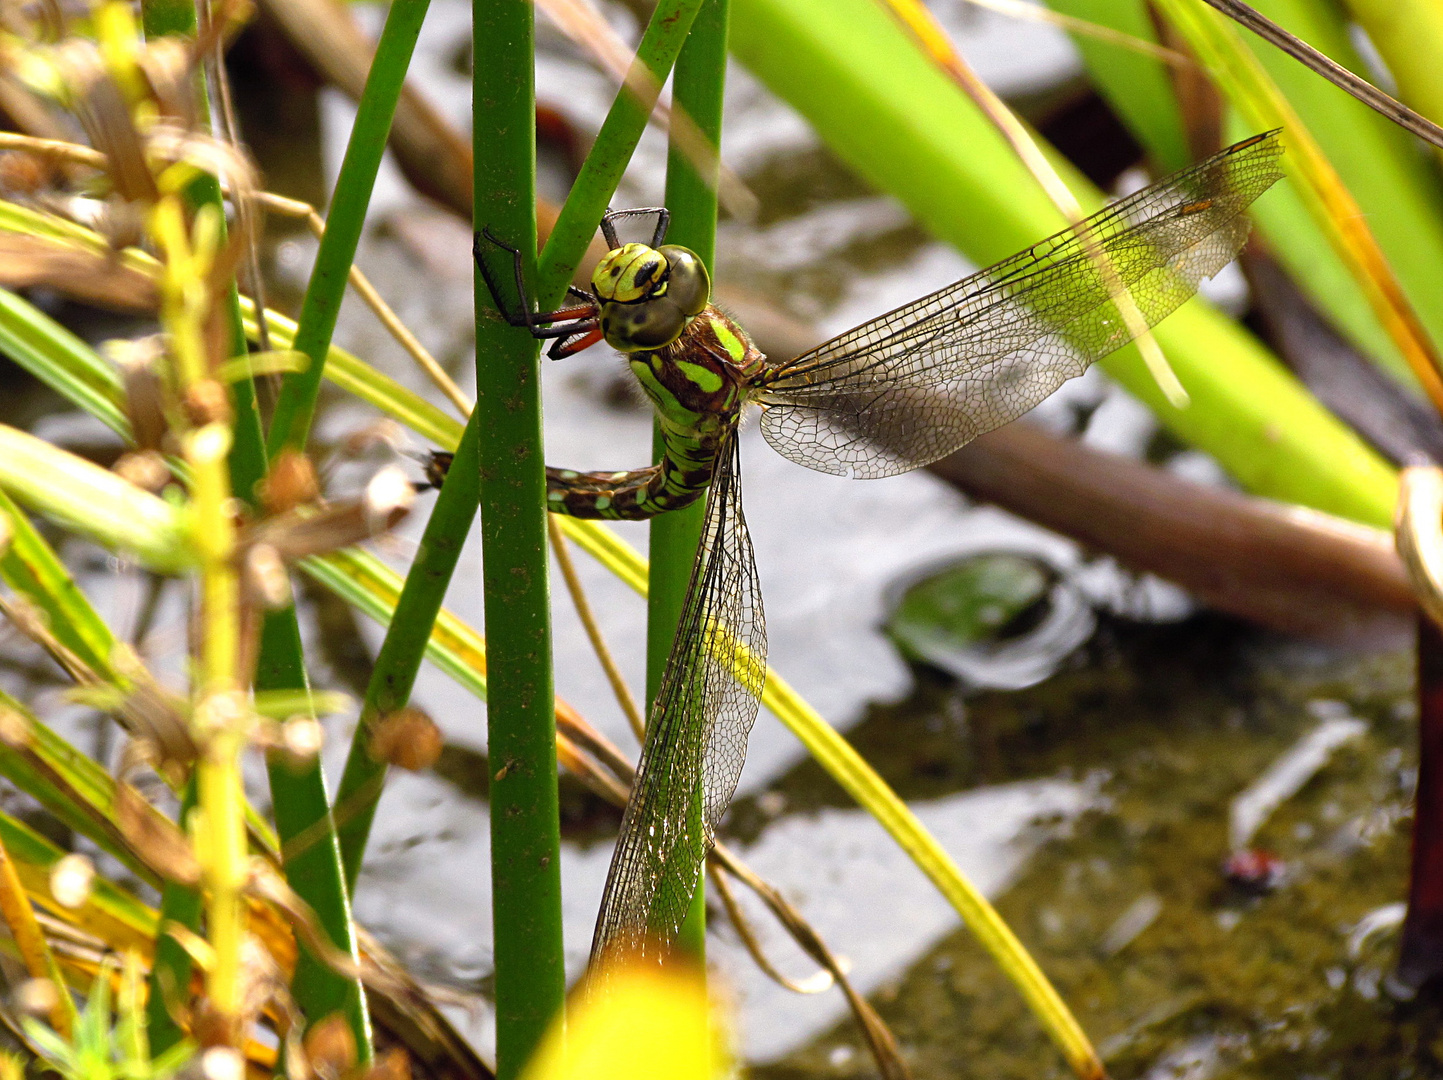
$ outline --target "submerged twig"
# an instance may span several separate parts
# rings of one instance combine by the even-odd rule
[[[809,995],[823,992],[833,984],[834,980],[829,971],[818,972],[816,977],[802,981],[794,980],[779,971],[767,956],[748,918],[742,910],[719,862],[709,860],[708,869],[714,888],[731,923],[748,954],[760,970],[774,982],[793,993]]]
[[[823,940],[790,902],[739,859],[721,842],[713,848],[711,859],[744,884],[758,896],[802,949],[828,972],[840,988],[862,1028],[870,1049],[885,1080],[908,1080],[910,1073],[891,1030],[866,1000],[852,985],[842,965]]]

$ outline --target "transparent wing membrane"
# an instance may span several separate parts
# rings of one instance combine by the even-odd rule
[[[673,941],[685,915],[716,827],[732,796],[744,762],[748,735],[757,714],[766,668],[766,635],[755,562],[740,503],[737,439],[735,426],[719,450],[715,475],[707,497],[702,534],[674,643],[650,717],[643,750],[606,884],[593,943],[592,960],[613,953],[646,954]]]
[[[1276,160],[1283,150],[1274,132],[1245,141],[1112,205],[1083,222],[985,270],[843,334],[792,361],[766,371],[752,397],[765,406],[761,429],[772,447],[791,460],[823,472],[867,478],[892,475],[930,463],[1032,409],[1065,381],[1134,338],[1140,323],[1153,327],[1195,293],[1200,281],[1216,273],[1235,257],[1249,233],[1245,209],[1281,176]]]

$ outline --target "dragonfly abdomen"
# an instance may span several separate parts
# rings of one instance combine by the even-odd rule
[[[714,472],[714,454],[701,462],[679,462],[668,456],[660,465],[620,472],[585,472],[547,467],[547,507],[549,511],[579,518],[618,520],[643,520],[690,505],[703,494]]]

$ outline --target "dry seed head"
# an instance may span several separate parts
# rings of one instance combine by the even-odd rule
[[[229,424],[232,417],[227,388],[217,380],[203,379],[188,387],[183,397],[183,407],[187,417],[195,427],[202,428],[211,424]]]
[[[367,485],[365,493],[365,505],[369,524],[373,535],[384,531],[396,525],[409,511],[415,499],[415,488],[399,466],[388,466],[378,471]]]
[[[108,339],[102,342],[99,349],[102,355],[125,374],[137,367],[153,366],[164,357],[165,347],[164,335],[158,334],[151,334],[137,338],[120,338]]]
[[[264,520],[247,533],[249,542],[271,544],[286,562],[343,548],[371,538],[393,526],[405,516],[414,500],[414,489],[400,467],[388,466],[373,478],[360,498],[327,503],[315,508],[303,507]]]
[[[137,487],[154,494],[159,494],[171,480],[171,473],[163,455],[156,450],[144,450],[124,454],[115,463],[112,469],[116,474]]]
[[[307,716],[290,717],[281,727],[280,738],[281,745],[288,754],[299,760],[310,760],[315,758],[322,748],[324,740],[324,728],[315,718]]]
[[[333,1013],[312,1025],[304,1037],[303,1044],[309,1063],[316,1074],[326,1080],[331,1080],[342,1075],[356,1064],[356,1042],[348,1022],[341,1013]]]
[[[248,198],[260,188],[260,175],[250,158],[238,148],[217,139],[199,130],[182,127],[173,123],[162,121],[154,124],[147,131],[148,150],[163,161],[184,162],[193,168],[212,175],[225,177],[233,199]]]
[[[159,449],[168,427],[164,411],[164,394],[159,365],[164,355],[165,343],[161,335],[156,334],[134,340],[114,339],[103,343],[100,352],[118,368],[124,381],[126,397],[126,410],[131,422],[136,445],[143,449]]]
[[[195,465],[211,464],[223,460],[232,446],[230,429],[220,424],[209,424],[195,430],[186,441],[185,451],[188,459]]]
[[[193,68],[190,44],[175,37],[161,37],[150,41],[136,54],[136,60],[148,85],[148,89],[161,114],[189,128],[195,125]]]
[[[360,458],[375,446],[382,446],[394,452],[400,452],[406,444],[407,437],[403,428],[396,422],[388,418],[380,418],[347,435],[341,442],[340,451],[343,456],[348,459]]]
[[[277,995],[284,994],[287,984],[287,976],[264,942],[255,933],[246,933],[240,951],[242,986],[243,1012],[248,1015],[256,1013],[268,1003],[277,999]]]
[[[111,73],[105,69],[97,51],[83,48],[90,43],[72,39],[61,47],[72,83],[78,90],[75,113],[90,138],[92,146],[108,157],[106,166],[116,198],[122,203],[152,205],[160,195],[145,152],[145,142],[137,128],[129,103]],[[115,236],[116,241],[130,239]]]
[[[217,731],[240,730],[249,718],[250,714],[244,702],[237,693],[230,691],[219,691],[205,696],[195,708],[194,727],[207,735]]]
[[[415,706],[407,706],[378,719],[373,726],[369,744],[371,756],[378,761],[383,761],[411,771],[418,771],[431,767],[439,757],[444,747],[444,737],[439,728],[427,714]]]
[[[0,706],[0,741],[13,748],[24,748],[30,745],[32,737],[31,725],[28,719],[18,711]]]
[[[158,753],[154,742],[147,738],[141,737],[127,740],[121,750],[117,773],[122,778],[128,778],[141,771],[148,769],[158,771]]]
[[[120,713],[123,725],[133,734],[133,742],[126,747],[128,753],[148,755],[143,763],[171,780],[183,779],[197,754],[197,748],[186,720],[184,700],[157,683],[147,670],[140,668],[124,700]]]
[[[400,1047],[392,1047],[377,1055],[376,1062],[364,1073],[364,1080],[411,1080],[410,1056]]]
[[[306,454],[288,448],[278,456],[261,485],[260,498],[265,509],[273,515],[291,510],[300,505],[316,501],[319,496],[319,484],[314,466]]]
[[[89,898],[95,875],[94,866],[90,859],[81,854],[71,853],[61,858],[51,869],[49,887],[53,899],[64,908],[76,910],[84,906]]]
[[[247,589],[263,607],[269,610],[281,610],[291,603],[292,593],[290,579],[283,559],[276,547],[268,543],[257,543],[247,548],[245,555],[244,582]]]
[[[0,155],[0,189],[7,194],[25,196],[33,195],[51,184],[54,178],[54,172],[49,162],[39,156],[21,151],[12,151]]]
[[[198,886],[201,878],[200,866],[192,843],[180,829],[161,814],[155,813],[137,789],[127,783],[118,783],[115,789],[115,817],[121,833],[146,863],[167,879],[189,886]]]
[[[189,1015],[192,1038],[202,1047],[226,1047],[235,1036],[235,1026],[231,1018],[219,1011],[208,997],[200,997],[192,1002]],[[180,927],[174,934],[178,940],[187,945],[192,957],[205,956],[213,958],[213,952],[205,940]],[[198,810],[191,820],[201,816]]]

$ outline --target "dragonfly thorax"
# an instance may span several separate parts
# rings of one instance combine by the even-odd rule
[[[636,350],[627,355],[629,366],[656,409],[664,433],[670,429],[680,438],[699,432],[712,439],[736,421],[754,378],[766,360],[743,329],[718,309],[708,306],[702,314],[689,320],[678,340],[657,349]]]
[[[593,273],[592,284],[600,309],[600,327],[607,343],[622,353],[663,347],[677,339],[691,319],[706,309],[710,292],[710,279],[704,264],[694,252],[678,245],[665,245],[655,249],[639,243],[629,243],[606,254]]]

